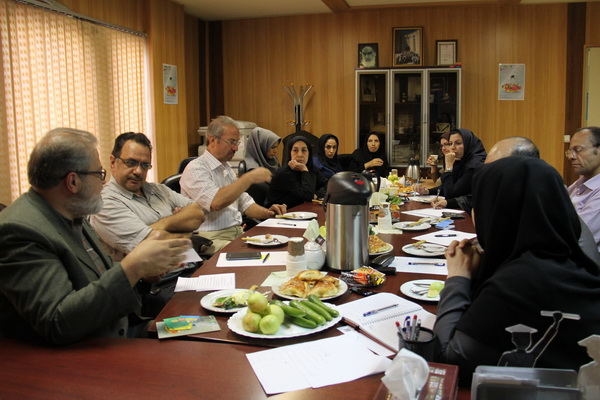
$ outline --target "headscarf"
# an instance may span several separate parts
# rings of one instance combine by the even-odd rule
[[[266,159],[266,154],[276,142],[282,140],[278,135],[271,131],[260,127],[256,127],[251,132],[247,142],[247,147],[245,159],[247,170],[263,167],[275,172],[280,166],[280,164],[276,156],[270,159]]]
[[[312,152],[312,148],[310,144],[307,139],[303,136],[297,136],[293,138],[288,142],[288,148],[287,146],[286,152],[290,160],[292,159],[291,152],[293,146],[296,142],[301,141],[305,143],[308,149],[308,158],[306,164],[307,167],[310,172],[314,172],[315,168],[313,167]]]
[[[366,135],[363,145],[353,152],[352,156],[361,166],[375,158],[379,158],[383,160],[383,165],[376,167],[370,168],[376,171],[379,176],[386,176],[389,166],[385,154],[385,136],[374,132],[372,132]],[[369,137],[374,135],[379,138],[380,144],[379,149],[375,152],[370,152],[367,144]]]
[[[457,180],[462,175],[464,171],[474,168],[479,168],[484,162],[487,155],[484,147],[480,139],[476,137],[472,131],[465,129],[455,129],[450,132],[448,136],[448,141],[452,134],[459,134],[462,136],[464,148],[464,154],[461,160],[455,161],[453,168],[453,174]]]
[[[483,166],[474,178],[473,203],[476,230],[479,243],[485,252],[479,271],[473,284],[476,289],[505,264],[520,257],[523,253],[528,252],[540,259],[548,259],[571,260],[594,275],[598,275],[598,268],[582,251],[578,242],[581,232],[580,221],[558,172],[543,160],[527,157],[507,157]]]
[[[325,152],[325,146],[328,140],[331,139],[335,140],[336,144],[339,150],[339,140],[335,135],[331,134],[325,134],[320,137],[318,145],[317,154],[318,159],[320,160],[321,164],[335,172],[343,171],[338,159],[338,151],[334,154],[333,158],[328,158]]]
[[[444,139],[448,141],[451,139],[449,139],[450,137],[451,131],[446,131],[448,132],[444,132],[440,137],[440,147],[442,146],[441,141],[441,139]],[[442,151],[442,159],[443,169],[447,168],[446,167],[445,155]]]

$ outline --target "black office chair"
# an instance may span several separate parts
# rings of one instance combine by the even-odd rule
[[[349,165],[352,157],[351,154],[338,154],[338,160],[343,171],[348,171],[349,169]]]
[[[243,175],[243,174],[247,172],[247,166],[245,160],[241,160],[238,165],[238,177]]]
[[[183,172],[188,164],[192,161],[198,157],[196,156],[192,156],[194,157],[189,157],[181,161],[178,171],[179,174],[183,173]]]
[[[172,190],[178,193],[181,193],[180,180],[180,179],[182,175],[183,174],[179,173],[170,176],[164,179],[161,183],[165,185],[171,189]]]

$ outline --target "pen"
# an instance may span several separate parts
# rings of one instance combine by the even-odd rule
[[[430,265],[439,266],[443,266],[446,265],[442,262],[408,262],[408,265]]]
[[[398,304],[394,304],[378,309],[376,309],[363,313],[363,317],[370,316],[389,309],[394,308],[398,306]]]
[[[270,252],[269,254],[268,252],[262,261],[263,265],[265,263],[270,256]]]
[[[279,222],[277,224],[281,225],[296,226],[296,224],[289,223]]]
[[[454,234],[440,234],[436,235],[433,236],[437,237],[455,237],[458,235]]]
[[[437,203],[439,198],[440,191],[439,187],[436,194],[436,197],[434,201]]]

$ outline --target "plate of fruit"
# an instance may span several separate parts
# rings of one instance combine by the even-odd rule
[[[444,281],[427,279],[420,279],[407,282],[401,285],[400,291],[407,296],[416,299],[424,301],[431,301],[436,302],[440,300],[440,293],[444,288]]]
[[[281,301],[277,300],[268,301],[266,297],[260,293],[256,292],[249,297],[247,302],[248,306],[240,310],[231,316],[227,322],[229,329],[238,334],[244,336],[257,338],[276,339],[296,337],[307,335],[322,331],[336,325],[342,318],[340,313],[335,306],[328,303],[324,303],[317,297],[312,295],[306,300]]]

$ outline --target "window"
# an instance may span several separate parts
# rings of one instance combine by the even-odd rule
[[[101,160],[106,169],[115,136],[126,131],[147,132],[145,38],[27,5],[18,4],[10,0],[0,0],[0,97],[0,172],[0,203],[9,204],[28,188],[27,171],[28,156],[36,142],[49,130],[58,127],[68,127],[89,131],[98,137]]]

